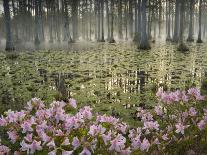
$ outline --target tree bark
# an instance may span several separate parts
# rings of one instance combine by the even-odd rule
[[[13,51],[14,49],[13,41],[12,39],[11,24],[11,19],[9,5],[9,1],[7,0],[3,0],[4,13],[6,32],[6,46],[5,50],[8,51]]]

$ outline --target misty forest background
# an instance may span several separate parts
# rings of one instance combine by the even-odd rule
[[[150,43],[153,42],[163,40],[170,41],[178,43],[179,50],[188,50],[188,47],[183,43],[187,41],[191,42],[195,40],[199,43],[206,37],[207,21],[205,17],[207,13],[206,8],[206,0],[4,0],[1,3],[3,12],[0,21],[0,40],[6,39],[6,50],[13,50],[17,44],[28,42],[32,42],[37,46],[45,42],[54,43],[67,42],[68,44],[82,40],[114,43],[114,42],[122,40],[130,40],[135,42],[140,49],[150,49]]]

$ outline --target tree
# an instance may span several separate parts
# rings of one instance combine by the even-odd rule
[[[202,0],[199,0],[199,29],[198,36],[197,43],[202,43],[203,42],[201,38],[201,30],[202,32],[201,27],[202,21],[201,23],[202,9]]]
[[[194,41],[193,34],[193,23],[194,9],[195,2],[194,1],[196,0],[190,0],[190,7],[189,22],[189,29],[187,41],[189,42],[193,42]]]
[[[147,4],[147,0],[142,0],[142,7],[141,5],[142,13],[142,27],[141,40],[139,46],[140,49],[147,50],[151,49],[148,39],[147,30],[147,23],[146,12]]]
[[[180,3],[181,7],[180,5],[180,12],[179,10],[180,14],[180,28],[179,43],[178,50],[181,51],[185,51],[183,52],[188,51],[189,51],[189,49],[184,43],[184,38],[183,40],[184,34],[184,22],[185,8],[185,0],[181,0]]]
[[[13,51],[14,49],[13,41],[12,39],[11,24],[10,8],[9,7],[9,0],[3,0],[4,14],[5,25],[6,31],[6,46],[5,50],[8,51]]]

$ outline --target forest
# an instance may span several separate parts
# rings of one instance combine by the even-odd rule
[[[207,17],[207,0],[0,0],[0,155],[118,155],[207,155]]]
[[[189,50],[185,43],[186,42],[193,42],[194,40],[198,43],[202,43],[202,41],[206,36],[206,1],[204,0],[131,0],[9,0],[4,0],[2,5],[4,12],[3,16],[1,18],[1,40],[6,40],[6,45],[5,49],[9,51],[13,50],[17,44],[28,42],[32,42],[36,47],[45,42],[54,43],[62,43],[66,42],[70,47],[70,44],[81,40],[114,43],[117,41],[125,41],[129,40],[135,42],[138,46],[138,48],[146,50],[151,48],[151,44],[157,41],[164,40],[178,44],[178,49],[182,51]],[[6,27],[3,26],[5,23]]]

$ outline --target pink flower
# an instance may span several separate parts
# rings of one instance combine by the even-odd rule
[[[127,127],[128,127],[126,123],[120,123],[116,125],[115,128],[120,131],[124,134],[126,134]]]
[[[142,143],[141,142],[140,149],[142,151],[146,151],[147,153],[150,147],[150,144],[148,140],[145,138],[144,139]]]
[[[136,149],[140,147],[141,146],[141,142],[140,137],[142,135],[137,135],[136,137],[131,139],[131,144],[132,148]]]
[[[48,155],[56,155],[56,152],[58,151],[54,150],[50,152],[49,151]]]
[[[110,141],[112,137],[110,136],[112,135],[110,130],[109,132],[106,136],[106,134],[102,134],[102,138],[105,144],[106,145],[107,145],[109,141]]]
[[[62,153],[62,155],[73,155],[73,151],[67,151],[63,150]]]
[[[9,154],[10,150],[11,149],[6,146],[2,145],[0,145],[0,154],[3,155]]]
[[[74,146],[74,150],[75,150],[80,146],[80,142],[78,138],[76,137],[74,137],[72,143],[73,148]]]
[[[63,142],[62,145],[65,146],[70,145],[70,143],[68,137],[66,137]]]
[[[184,134],[184,130],[190,126],[185,126],[181,123],[178,123],[174,126],[176,126],[176,131],[174,132],[179,133],[180,133]]]
[[[0,119],[0,126],[4,127],[5,126],[7,125],[7,120],[2,116]]]
[[[33,131],[32,124],[30,121],[26,121],[22,124],[21,125],[22,130],[23,129],[22,133],[31,132]]]
[[[144,128],[142,129],[147,129],[154,130],[152,129],[159,130],[159,125],[157,121],[153,122],[154,121],[147,121],[149,122],[144,122]]]
[[[77,103],[75,99],[71,98],[69,100],[69,104],[74,108],[76,109],[77,107]]]
[[[120,155],[130,155],[131,154],[131,150],[129,146],[127,149],[123,150],[121,150]]]
[[[164,134],[162,137],[163,140],[166,141],[169,139],[168,136],[168,134]]]
[[[20,144],[21,148],[19,149],[22,151],[26,151],[28,155],[30,152],[29,153],[30,147],[30,145],[28,144],[23,140]]]
[[[158,105],[157,107],[156,105],[154,109],[155,111],[158,116],[162,116],[163,115],[163,111],[161,106]]]
[[[195,108],[193,107],[192,106],[189,110],[189,115],[192,116],[196,116],[197,114],[197,112]]]
[[[101,126],[103,125],[96,126],[98,125],[94,125],[90,126],[89,134],[93,136],[100,134],[102,134],[107,130],[103,127]]]
[[[111,146],[109,148],[110,151],[114,151],[113,150],[117,152],[121,152],[121,150],[123,150],[125,148],[126,138],[124,137],[120,134],[119,133],[115,139],[111,141]]]
[[[9,138],[13,144],[17,141],[18,137],[18,136],[16,131],[8,131],[7,133],[9,137]]]
[[[30,146],[30,151],[31,149],[30,153],[32,154],[36,152],[34,151],[38,151],[42,150],[41,141],[37,142],[39,141],[34,140]]]
[[[23,138],[28,142],[32,142],[33,141],[32,136],[33,138],[33,134],[28,134]]]
[[[201,120],[197,125],[200,130],[206,129],[205,128],[205,126],[206,124],[204,120]]]
[[[55,148],[56,147],[54,139],[53,139],[46,145],[50,148]]]
[[[85,146],[83,150],[79,155],[91,155],[91,153]]]

